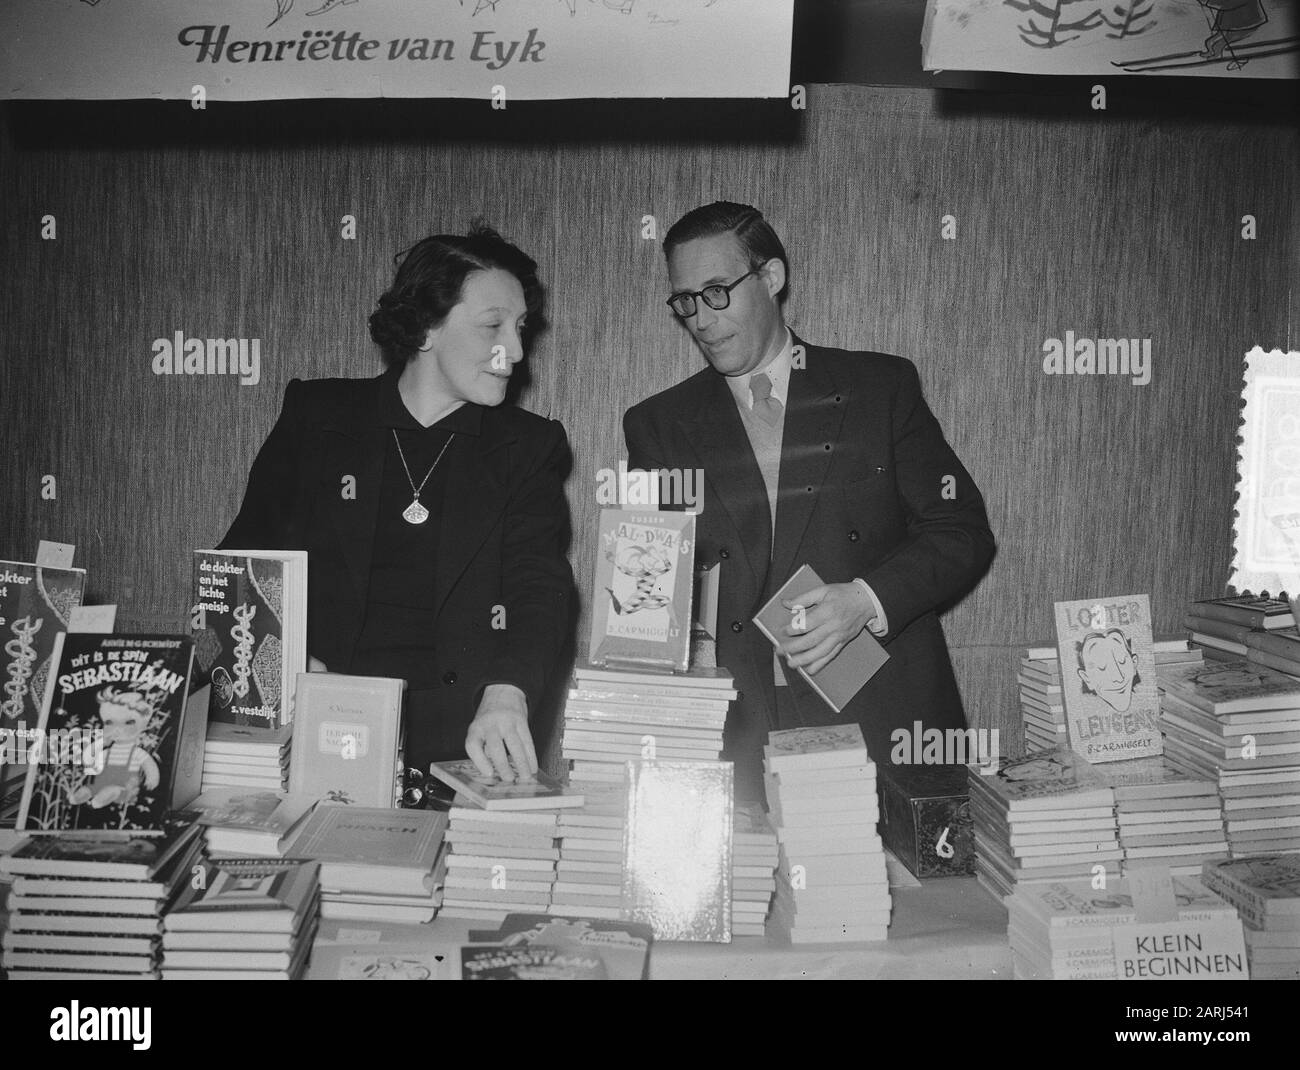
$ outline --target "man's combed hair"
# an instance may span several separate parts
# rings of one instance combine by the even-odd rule
[[[718,201],[694,209],[682,216],[669,230],[664,238],[663,249],[667,258],[677,246],[690,241],[729,233],[734,234],[747,258],[750,269],[755,269],[773,258],[780,259],[785,267],[788,279],[790,267],[784,246],[772,227],[756,207],[734,202]]]
[[[537,263],[479,219],[474,221],[467,235],[436,235],[425,238],[394,258],[401,261],[392,285],[378,300],[378,306],[368,319],[371,336],[391,363],[403,364],[416,354],[428,331],[442,323],[449,312],[460,300],[467,277],[476,270],[502,269],[514,275],[522,286],[528,315],[527,334],[532,337],[542,325],[543,289],[537,277]]]

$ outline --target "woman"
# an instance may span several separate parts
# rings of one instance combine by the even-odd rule
[[[512,370],[524,356],[523,339],[540,314],[541,292],[534,261],[489,228],[477,224],[468,236],[436,235],[411,247],[369,321],[371,334],[391,367],[375,379],[330,379],[289,382],[280,417],[254,462],[242,508],[220,547],[227,549],[306,549],[309,554],[309,648],[314,669],[407,680],[406,765],[412,769],[468,754],[483,773],[509,778],[537,772],[537,755],[529,724],[567,638],[573,601],[571,571],[565,556],[569,519],[562,489],[569,459],[563,426],[503,403]]]

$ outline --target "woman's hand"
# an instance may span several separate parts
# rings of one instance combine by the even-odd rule
[[[511,684],[490,684],[485,689],[474,719],[469,728],[466,739],[466,752],[480,772],[486,776],[494,775],[505,781],[526,780],[537,774],[538,765],[527,717],[527,702],[523,692]]]

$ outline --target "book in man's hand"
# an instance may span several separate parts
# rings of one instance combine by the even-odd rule
[[[865,627],[857,636],[844,646],[836,656],[815,675],[809,673],[803,668],[797,668],[798,673],[835,712],[840,713],[890,657],[883,647]],[[752,620],[779,651],[788,638],[783,631],[800,613],[785,608],[782,603],[788,601],[799,607],[799,597],[824,584],[820,576],[807,564],[800,567]]]

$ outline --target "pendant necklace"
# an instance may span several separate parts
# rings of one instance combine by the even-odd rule
[[[413,499],[411,503],[402,513],[403,518],[410,524],[417,525],[424,523],[429,517],[429,512],[420,502],[419,498],[422,490],[453,439],[456,432],[452,433],[418,487],[411,476],[396,430],[392,428],[392,433],[409,483],[413,492]]]

